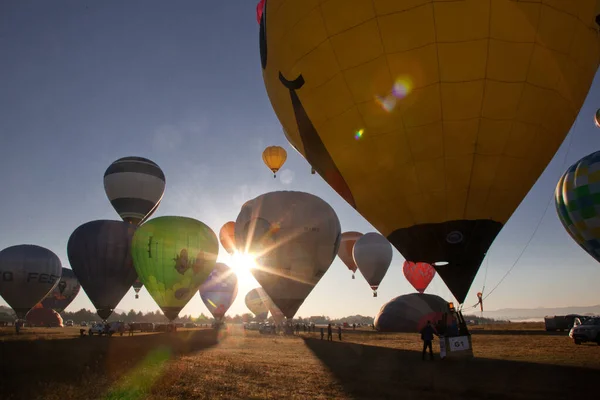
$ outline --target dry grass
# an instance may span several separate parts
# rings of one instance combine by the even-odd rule
[[[0,375],[4,381],[0,387],[0,399],[189,399],[330,399],[363,398],[426,399],[443,398],[447,400],[472,398],[491,399],[565,399],[596,392],[595,381],[600,372],[600,345],[575,346],[566,335],[547,334],[536,324],[480,327],[472,332],[476,358],[467,362],[445,361],[421,362],[418,334],[384,334],[371,331],[344,331],[343,342],[321,341],[318,333],[302,334],[300,338],[262,335],[232,327],[218,335],[210,330],[183,331],[176,334],[155,334],[105,338],[78,338],[78,329],[33,330],[18,337],[0,332]]]

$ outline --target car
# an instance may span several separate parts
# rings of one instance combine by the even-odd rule
[[[579,325],[575,325],[570,331],[569,335],[573,340],[576,345],[586,342],[595,342],[600,346],[600,317],[593,317],[586,320]]]
[[[80,323],[81,328],[82,327],[86,327],[87,326],[87,322],[83,321]]]
[[[106,333],[105,326],[105,324],[101,323],[94,323],[88,330],[88,335],[90,336],[97,335],[101,336]]]
[[[95,334],[100,336],[105,335],[111,336],[116,333],[120,333],[121,337],[127,329],[123,321],[118,321],[116,322],[112,322],[104,324],[105,323],[97,323],[90,327],[88,331],[89,336],[93,336]]]
[[[74,326],[74,321],[72,320],[68,320],[65,322],[65,326],[67,327],[71,327]]]

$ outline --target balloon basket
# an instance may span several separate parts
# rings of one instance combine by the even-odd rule
[[[373,295],[373,297],[377,297],[377,292],[374,292]]]
[[[135,297],[135,299],[139,299],[139,295],[136,294]]]
[[[355,279],[355,275],[353,273],[352,278],[353,279]]]

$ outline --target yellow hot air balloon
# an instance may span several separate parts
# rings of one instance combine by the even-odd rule
[[[287,158],[287,154],[286,150],[279,146],[268,146],[263,152],[262,157],[264,162],[267,166],[274,174],[274,179],[276,176],[276,172],[282,167],[285,162]]]
[[[488,248],[558,149],[582,105],[598,67],[600,42],[594,18],[598,12],[598,0],[533,2],[464,0],[459,1],[407,0],[386,1],[330,0],[265,0],[260,23],[260,52],[264,81],[270,100],[290,142],[337,192],[388,239],[410,261],[432,263],[458,300],[463,302]]]

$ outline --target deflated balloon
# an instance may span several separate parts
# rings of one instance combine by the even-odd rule
[[[241,253],[247,248],[251,254],[255,255],[258,267],[251,270],[252,274],[278,308],[289,318],[293,317],[310,292],[329,268],[337,253],[341,237],[340,223],[336,214],[329,204],[318,197],[308,193],[289,191],[267,193],[247,202],[242,208],[237,218],[235,226],[236,245]]]
[[[225,263],[216,263],[215,267],[205,282],[200,287],[200,297],[215,319],[219,320],[222,319],[227,311],[234,302],[238,292],[238,282],[236,274]]]
[[[321,1],[293,0],[265,0],[262,11],[259,32],[260,59],[267,94],[290,143],[299,150],[319,175],[398,249],[406,259],[426,262],[434,266],[458,301],[462,303],[490,245],[555,154],[572,125],[584,101],[599,64],[600,36],[595,22],[598,0],[564,1],[437,1],[433,0]]]
[[[190,300],[214,269],[219,249],[217,236],[208,226],[201,222],[191,218],[171,216],[164,216],[147,221],[136,231],[131,248],[134,264],[140,280],[166,316],[171,321],[176,318],[181,310]]]
[[[410,261],[405,261],[403,267],[403,272],[405,276],[408,281],[419,293],[423,293],[433,279],[436,273],[434,268],[430,265],[426,263],[419,262],[415,263]]]
[[[105,191],[114,208],[124,221],[139,224],[152,215],[157,208],[163,196],[166,182],[165,175],[158,165],[152,161],[141,157],[125,157],[115,161],[109,166],[104,175],[104,183]]]
[[[131,287],[137,277],[132,261],[130,250],[132,240],[136,227],[126,222],[107,220],[96,220],[81,225],[71,234],[67,246],[68,257],[72,268],[83,289],[103,320],[107,319]]]
[[[75,298],[79,292],[81,287],[77,278],[72,270],[63,267],[61,277],[58,283],[54,288],[41,302],[41,304],[44,308],[51,309],[59,313],[65,310],[68,306]]]
[[[446,316],[448,325],[452,324],[454,320],[449,313],[449,307],[447,301],[436,295],[414,293],[397,297],[384,304],[375,318],[374,324],[377,331],[392,332],[401,332],[418,333],[426,324],[429,320],[434,326]]]
[[[219,232],[219,239],[221,244],[229,254],[233,254],[235,250],[235,222],[229,221],[222,226]]]
[[[353,272],[352,279],[355,279],[354,274],[357,270],[357,266],[354,260],[353,255],[353,249],[354,245],[359,238],[362,237],[362,233],[357,232],[353,231],[343,232],[341,238],[341,242],[338,251],[338,255],[339,257],[349,269]]]
[[[555,193],[555,203],[558,216],[564,227],[575,242],[597,261],[600,261],[600,232],[598,228],[600,224],[600,151],[591,154],[581,159],[566,170],[559,180]]]
[[[46,248],[35,245],[15,245],[0,251],[0,295],[16,313],[17,317],[21,319],[57,285],[61,277],[62,269],[60,260],[56,254]]]
[[[392,248],[388,240],[378,233],[370,232],[358,239],[353,248],[353,256],[359,270],[371,287],[373,291],[373,296],[377,298],[377,290],[387,271],[392,260],[393,253]]]
[[[266,293],[263,288],[259,287],[249,291],[245,297],[245,303],[247,307],[255,316],[256,320],[262,320],[266,319],[269,311],[269,299]]]

